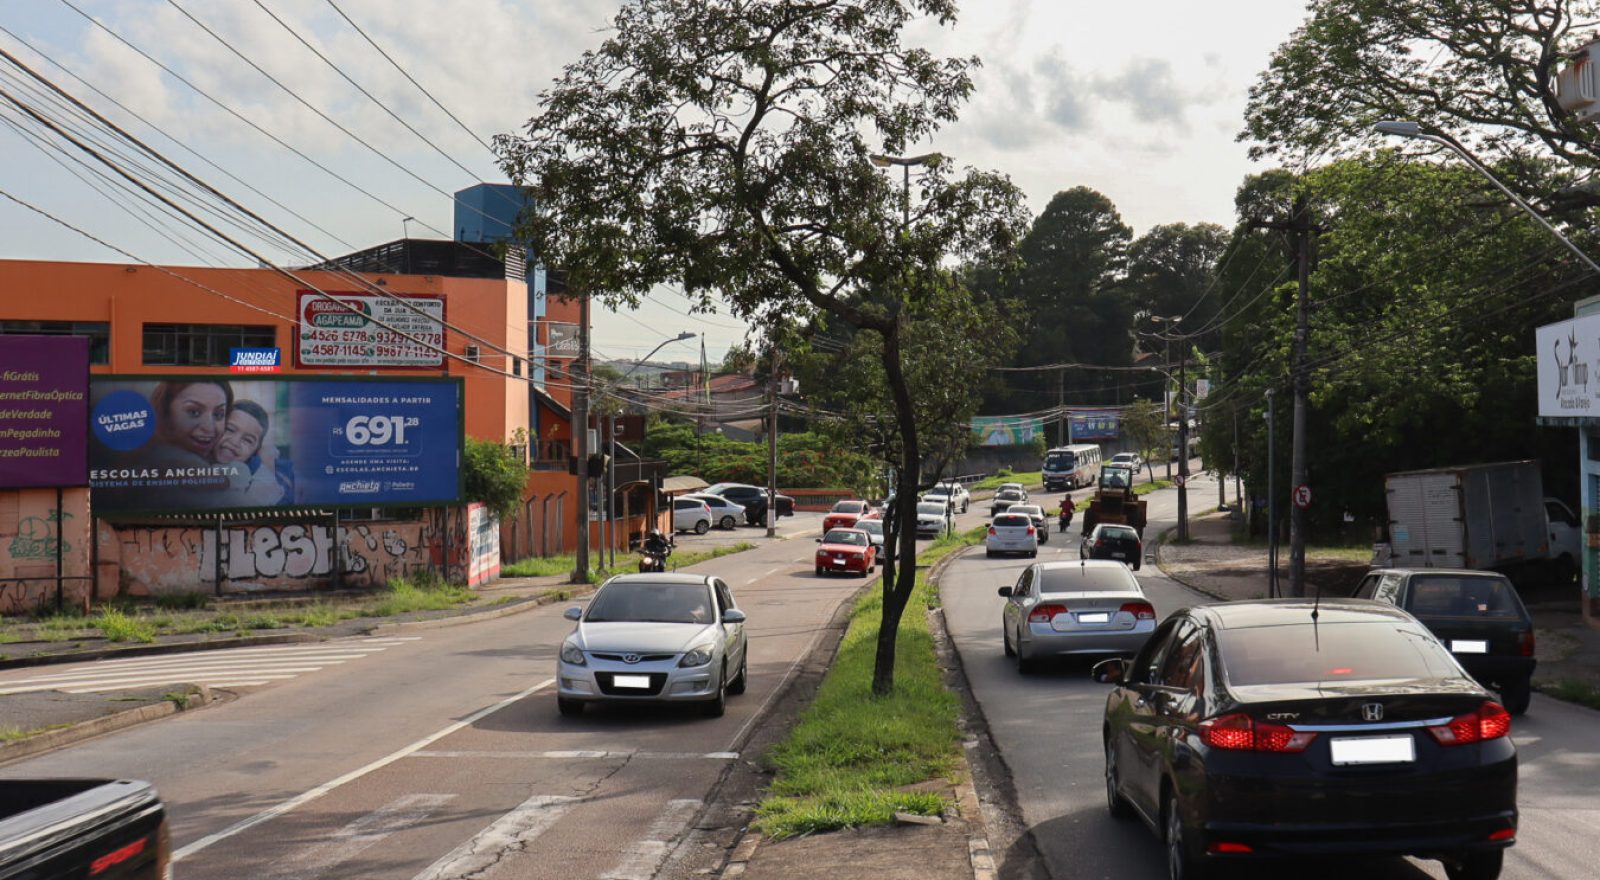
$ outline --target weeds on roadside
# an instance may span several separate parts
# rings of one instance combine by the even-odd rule
[[[1600,687],[1586,682],[1569,679],[1563,679],[1558,681],[1541,683],[1537,686],[1541,693],[1554,698],[1600,710]]]
[[[135,641],[148,643],[155,641],[155,628],[146,620],[138,616],[127,614],[115,607],[109,605],[102,608],[98,616],[92,619],[91,623],[98,628],[105,639],[111,642]]]
[[[363,608],[367,616],[390,616],[418,611],[447,610],[472,601],[476,594],[466,587],[446,582],[435,573],[430,572],[413,578],[397,578],[387,582],[384,598]]]

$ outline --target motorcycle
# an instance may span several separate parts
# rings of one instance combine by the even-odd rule
[[[638,568],[640,573],[663,573],[667,570],[666,563],[672,552],[672,546],[668,545],[660,551],[642,550]]]

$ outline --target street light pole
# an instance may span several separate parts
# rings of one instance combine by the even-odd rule
[[[1187,518],[1188,436],[1187,426],[1188,418],[1185,410],[1184,397],[1186,386],[1186,366],[1188,340],[1181,340],[1180,359],[1177,396],[1178,434],[1178,523],[1177,528],[1178,540],[1185,541],[1189,538]],[[1176,326],[1182,322],[1183,316],[1153,316],[1149,319],[1156,323]],[[1170,331],[1161,337],[1167,342],[1167,365],[1170,370],[1170,343],[1174,337]],[[1171,465],[1169,460],[1168,471],[1170,479]]]
[[[902,208],[903,225],[909,226],[909,183],[910,167],[915,166],[935,167],[945,158],[942,154],[934,152],[912,157],[902,157],[874,154],[869,157],[875,166],[881,167],[900,166],[903,171]]]

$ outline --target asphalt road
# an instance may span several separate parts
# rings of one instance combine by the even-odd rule
[[[940,584],[944,614],[972,689],[1012,778],[1032,844],[1024,840],[1003,854],[1002,876],[1018,876],[1036,844],[1052,878],[1152,880],[1166,876],[1158,839],[1141,823],[1113,821],[1105,809],[1100,731],[1106,688],[1090,680],[1086,661],[1021,677],[1001,650],[999,586],[1012,585],[1030,559],[992,559],[970,551],[947,568]],[[1600,795],[1600,713],[1536,695],[1530,712],[1513,725],[1520,756],[1520,842],[1509,852],[1503,877],[1513,880],[1589,880],[1600,863]],[[1347,863],[1320,861],[1294,865],[1289,875],[1299,878],[1347,878],[1356,872],[1366,880],[1445,877],[1438,862],[1391,859]],[[1162,576],[1151,563],[1137,574],[1160,615],[1209,600]],[[1151,494],[1149,538],[1176,523],[1176,490]],[[1192,511],[1214,508],[1217,488],[1213,479],[1196,477],[1189,496]],[[1054,535],[1037,560],[1077,559],[1077,540],[1061,541]],[[1228,876],[1278,878],[1286,874],[1281,863],[1233,873]]]
[[[795,537],[694,567],[724,577],[749,617],[750,689],[730,700],[726,717],[707,720],[691,709],[593,709],[577,720],[558,716],[552,686],[556,650],[571,628],[560,604],[492,621],[404,634],[406,638],[326,644],[358,657],[307,661],[288,677],[241,689],[238,700],[87,742],[0,769],[0,777],[77,776],[133,777],[152,781],[168,805],[179,877],[228,880],[240,877],[287,878],[650,878],[662,868],[731,761],[737,761],[761,714],[822,633],[835,611],[866,582],[813,575],[814,527]],[[51,668],[57,674],[96,673],[91,663]]]

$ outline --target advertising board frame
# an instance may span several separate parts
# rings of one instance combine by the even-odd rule
[[[89,433],[91,386],[93,374],[89,352],[89,341],[86,337],[45,334],[11,334],[0,337],[9,341],[28,340],[27,345],[43,339],[46,344],[81,347],[83,377],[81,386],[82,398],[77,407],[82,410],[82,422],[74,427],[79,430],[81,438],[81,477],[76,481],[61,481],[54,479],[38,482],[21,483],[14,485],[0,481],[0,490],[86,488],[89,484],[88,464],[90,444]]]
[[[380,509],[419,509],[464,506],[466,426],[466,381],[462,376],[410,376],[383,376],[382,383],[430,385],[436,386],[453,385],[456,390],[456,430],[458,458],[455,499],[414,499],[390,502],[364,502],[357,504],[302,503],[289,505],[213,507],[178,510],[158,508],[147,509],[133,508],[96,509],[96,518],[114,522],[160,517],[167,518],[214,518],[220,514],[281,514],[291,511],[334,511]],[[173,381],[234,381],[245,382],[349,384],[354,385],[370,383],[372,377],[343,375],[305,374],[267,374],[235,379],[233,373],[91,373],[88,398],[90,417],[85,426],[86,434],[93,412],[94,382],[139,383]],[[94,488],[88,479],[93,465],[93,438],[89,442],[83,485],[90,489],[92,505]]]
[[[449,341],[449,298],[442,293],[403,293],[386,291],[382,294],[356,290],[326,291],[326,296],[338,299],[345,297],[363,297],[375,299],[419,299],[439,302],[441,342],[437,353],[439,361],[433,364],[390,364],[380,363],[335,365],[307,363],[302,360],[302,301],[327,301],[316,290],[298,289],[295,293],[295,310],[291,334],[293,365],[294,369],[347,371],[356,369],[389,371],[402,370],[447,370],[452,358],[447,354]],[[404,344],[413,345],[409,340],[402,340]]]

